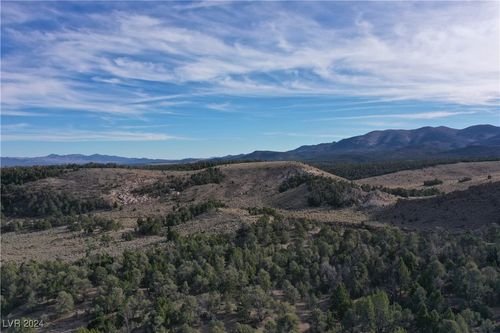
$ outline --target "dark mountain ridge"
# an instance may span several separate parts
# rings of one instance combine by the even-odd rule
[[[305,145],[292,150],[283,152],[269,151],[257,151],[247,154],[232,155],[216,158],[212,160],[260,160],[264,161],[281,160],[320,161],[334,160],[338,162],[366,162],[388,160],[448,158],[475,158],[479,157],[492,158],[500,157],[500,127],[489,125],[476,125],[462,129],[455,129],[443,126],[435,127],[426,127],[410,130],[400,130],[396,129],[372,131],[366,134],[344,139],[337,142],[325,143],[314,145]],[[44,157],[21,158],[13,157],[1,157],[2,167],[16,166],[100,163],[113,163],[127,165],[171,163],[188,163],[202,160],[192,158],[180,160],[172,160],[122,157],[96,154],[92,155],[83,155],[79,154],[63,155],[52,154]]]
[[[296,149],[284,152],[258,151],[245,155],[237,155],[237,159],[290,160],[324,160],[333,159],[348,162],[353,162],[392,159],[409,159],[451,157],[470,157],[477,157],[478,153],[485,157],[500,157],[500,128],[492,125],[477,125],[462,129],[455,129],[443,126],[437,127],[424,127],[412,130],[380,130],[330,143],[325,143],[317,145],[303,146]],[[230,155],[229,159],[236,158]]]

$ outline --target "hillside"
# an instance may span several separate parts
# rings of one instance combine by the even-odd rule
[[[383,209],[376,214],[375,218],[379,221],[393,224],[405,227],[416,227],[430,229],[437,227],[447,229],[476,229],[483,225],[487,221],[492,223],[500,224],[500,181],[473,186],[464,191],[456,191],[432,198],[425,198],[410,200],[400,200],[393,206]]]
[[[443,184],[434,185],[434,187],[441,191],[446,193],[458,190],[464,190],[473,185],[478,185],[490,182],[496,182],[500,181],[500,161],[492,161],[490,162],[475,162],[446,164],[412,170],[401,171],[379,176],[360,179],[355,182],[359,184],[368,184],[374,186],[382,186],[390,188],[408,188],[425,189],[424,182],[435,179],[441,180]]]
[[[161,240],[153,236],[123,242],[120,237],[137,227],[137,219],[149,217],[158,218],[168,215],[180,207],[190,207],[212,201],[219,201],[225,206],[201,215],[174,227],[183,234],[206,232],[224,233],[234,231],[243,223],[254,223],[257,217],[248,212],[248,208],[270,207],[288,217],[307,218],[330,223],[365,223],[377,225],[381,222],[419,228],[424,225],[413,223],[415,216],[420,210],[416,203],[449,202],[451,206],[463,204],[471,212],[481,211],[486,213],[475,220],[451,225],[458,228],[472,228],[494,222],[488,209],[478,200],[458,201],[452,197],[431,197],[422,201],[400,198],[400,202],[393,207],[399,197],[384,192],[384,188],[403,188],[409,190],[426,190],[423,181],[436,178],[443,179],[443,184],[434,186],[440,191],[448,193],[458,190],[466,190],[473,185],[497,182],[500,176],[500,162],[459,163],[401,172],[359,180],[353,188],[347,180],[299,162],[252,162],[217,166],[221,177],[192,183],[191,178],[206,174],[209,169],[189,171],[176,171],[110,168],[86,168],[63,173],[58,176],[41,179],[13,187],[14,192],[7,187],[2,196],[3,209],[6,216],[2,221],[5,232],[14,224],[24,225],[28,230],[46,219],[54,204],[64,210],[64,205],[81,205],[92,202],[94,206],[83,212],[117,221],[123,226],[119,231],[109,233],[116,245],[105,250],[116,255],[128,248],[141,248]],[[50,258],[54,256],[70,261],[84,254],[85,242],[64,226],[54,225],[52,229],[37,232],[5,233],[3,239],[3,260],[19,260],[23,258]],[[462,220],[465,213],[458,209],[456,214],[443,219],[440,214],[426,214],[427,226],[446,226],[449,220]],[[405,218],[387,219],[380,215],[372,215],[380,210]],[[20,196],[30,198],[15,202],[17,210],[10,210],[9,200]],[[494,199],[494,187],[488,187],[481,195]],[[296,184],[281,190],[282,184],[297,178]],[[27,209],[19,203],[34,202],[35,206]],[[375,188],[367,191],[360,188],[365,183]],[[43,211],[33,210],[38,204],[48,207]],[[99,244],[100,234],[88,238]],[[71,201],[60,204],[67,196]],[[330,200],[340,207],[330,206]],[[468,176],[471,180],[458,182]],[[58,244],[57,239],[66,239]]]
[[[362,311],[355,304],[381,301],[394,318],[401,318],[402,311],[418,318],[420,311],[411,303],[414,297],[434,289],[427,267],[445,267],[440,279],[450,285],[439,306],[467,308],[471,298],[488,305],[496,272],[485,253],[493,253],[498,240],[500,184],[497,180],[500,162],[459,163],[401,172],[359,180],[355,183],[300,162],[277,161],[238,163],[187,171],[135,169],[118,167],[52,168],[16,169],[3,169],[9,173],[2,191],[2,279],[3,312],[9,317],[49,318],[41,332],[72,332],[81,326],[105,332],[124,326],[121,317],[128,315],[130,327],[156,329],[145,316],[157,316],[159,311],[166,311],[176,320],[167,324],[176,327],[194,326],[197,332],[213,332],[214,321],[231,332],[263,331],[269,321],[264,314],[281,323],[288,317],[303,332],[321,326],[356,328],[363,322]],[[450,193],[418,197],[423,191],[407,198],[387,193],[387,187],[402,186],[411,191],[430,176],[443,177],[445,184],[435,186]],[[459,271],[471,270],[470,259],[483,265],[484,271],[474,270],[487,288],[478,297],[465,294],[453,284],[458,278],[461,286],[469,281]],[[340,285],[351,300],[344,317],[357,316],[355,321],[344,319],[329,325],[326,314],[337,316],[331,309],[339,297]],[[490,327],[499,314],[474,312],[478,320],[471,327]],[[419,332],[416,319],[399,320],[391,319],[387,325],[406,325],[408,332]],[[468,262],[454,259],[468,252]],[[455,185],[456,177],[473,179]],[[410,285],[410,270],[419,284]],[[395,306],[390,306],[389,295],[394,295]],[[309,294],[307,285],[317,292]],[[436,256],[446,264],[436,263]]]
[[[332,182],[325,185],[346,184],[338,189],[314,188],[315,193],[328,193],[333,190],[346,200],[343,215],[347,221],[360,221],[358,214],[350,210],[349,206],[370,207],[387,205],[394,201],[392,196],[376,191],[369,193],[355,187],[351,188],[348,181],[305,164],[297,162],[256,162],[239,164],[223,165],[218,168],[223,178],[214,183],[182,185],[183,189],[168,190],[167,186],[175,187],[206,171],[169,171],[113,168],[88,168],[67,172],[57,177],[50,177],[16,186],[2,195],[3,211],[7,215],[3,222],[4,226],[23,221],[28,225],[34,221],[43,221],[52,210],[40,212],[35,207],[20,205],[29,201],[49,208],[55,205],[62,208],[71,202],[61,204],[57,203],[67,197],[78,202],[78,207],[89,201],[102,200],[101,208],[90,209],[89,213],[117,221],[124,227],[114,235],[114,239],[119,240],[122,234],[133,229],[138,218],[165,216],[178,207],[187,207],[215,200],[224,204],[225,208],[219,208],[217,213],[205,214],[196,219],[198,225],[203,225],[202,230],[230,231],[237,229],[241,223],[255,220],[246,210],[252,207],[268,207],[280,210],[284,214],[301,211],[300,216],[316,216],[325,221],[333,220],[330,216],[333,211],[326,202],[317,207],[311,207],[308,200],[311,194],[310,189],[305,182],[280,193],[280,186],[288,179],[302,176],[320,180],[329,178]],[[2,261],[22,257],[54,255],[66,259],[73,258],[81,250],[82,242],[63,229],[57,228],[37,234],[25,233],[17,235],[8,235],[4,238]],[[118,253],[129,245],[134,248],[151,242],[134,241],[114,247],[112,253]],[[181,232],[197,232],[200,229],[187,223],[178,227]],[[71,248],[67,251],[61,251],[61,247],[52,245],[59,236],[65,238],[69,243],[63,242],[60,246]],[[152,188],[167,189],[156,195]],[[19,195],[29,198],[19,201]],[[9,208],[14,204],[18,207],[14,210]],[[51,192],[58,197],[46,196]],[[40,248],[46,249],[40,252]]]

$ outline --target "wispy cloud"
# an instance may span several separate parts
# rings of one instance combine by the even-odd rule
[[[92,111],[125,113],[148,111],[137,109],[131,110],[115,105],[112,97],[122,97],[127,92],[144,90],[139,80],[189,85],[190,81],[205,84],[205,90],[214,93],[272,95],[303,94],[332,94],[443,101],[470,104],[492,103],[499,98],[499,56],[498,3],[451,3],[438,5],[428,4],[418,6],[399,4],[393,6],[389,16],[376,4],[361,12],[351,26],[333,27],[296,8],[275,3],[243,4],[222,3],[223,11],[209,1],[172,6],[173,15],[164,17],[154,14],[137,14],[121,10],[99,15],[89,15],[87,25],[46,32],[42,31],[21,32],[12,23],[4,32],[7,38],[23,47],[24,57],[18,59],[13,52],[2,58],[10,66],[2,66],[13,73],[23,73],[29,80],[13,79],[3,82],[5,105],[52,107],[56,104]],[[128,83],[127,87],[107,92],[107,96],[76,79],[82,73],[95,74],[93,81],[105,83]],[[4,3],[8,11],[15,12],[20,21],[28,20],[22,16],[32,8]],[[175,9],[186,11],[192,23],[189,27],[175,13]],[[237,22],[240,18],[254,24],[251,29]],[[327,13],[330,9],[328,3],[314,3],[314,7],[323,6]],[[277,9],[280,15],[271,16],[266,13]],[[206,20],[208,15],[215,17],[209,26]],[[53,91],[61,92],[63,97],[55,98]],[[31,61],[29,48],[36,43],[38,48],[32,48]],[[202,11],[207,7],[216,7],[208,12]],[[40,68],[45,68],[45,73],[40,77]],[[235,16],[233,20],[227,17],[228,12]]]
[[[468,115],[478,113],[475,111],[435,111],[431,112],[410,113],[402,114],[374,114],[354,116],[333,117],[320,119],[323,120],[353,119],[397,119],[420,120],[427,120],[458,116],[461,115]]]
[[[20,117],[35,117],[48,116],[51,114],[41,112],[37,112],[23,111],[16,110],[2,109],[1,115],[3,116]]]
[[[247,126],[244,117],[268,117],[279,121],[254,129],[258,134],[296,115],[314,111],[339,115],[333,119],[363,119],[374,124],[440,119],[452,119],[476,113],[492,117],[500,100],[499,2],[426,2],[417,4],[409,2],[368,2],[361,6],[346,2],[258,2],[202,1],[185,3],[149,2],[142,4],[113,2],[88,6],[83,1],[80,12],[57,2],[2,2],[2,60],[1,102],[2,116],[13,122],[22,116],[22,122],[45,125],[6,130],[2,135],[3,140],[38,141],[134,141],[171,140],[177,138],[148,127],[121,127],[105,133],[96,130],[106,125],[74,123],[80,114],[113,125],[117,119],[146,120],[156,124],[172,123],[173,133],[196,133],[202,130],[206,138],[219,132],[218,125],[205,125],[203,110],[210,109],[220,112],[216,117],[241,117],[240,126]],[[283,130],[283,136],[336,137],[320,129],[312,134]],[[442,104],[436,109],[416,108],[413,114],[403,104],[414,105],[421,103]],[[56,115],[60,129],[47,120]],[[168,121],[183,116],[191,122]],[[337,105],[328,106],[333,98],[340,100]],[[469,111],[479,106],[485,106],[483,111]],[[274,98],[279,101],[271,105],[266,102]],[[81,129],[68,130],[68,124]],[[401,106],[385,110],[386,105]]]
[[[341,135],[334,133],[313,133],[291,132],[282,132],[279,131],[275,132],[266,132],[262,134],[266,136],[281,137],[285,136],[286,137],[293,137],[314,138],[322,138],[326,139],[333,138],[344,138],[347,136],[345,135]]]
[[[206,105],[207,107],[207,108],[221,112],[226,112],[230,113],[232,112],[236,112],[236,108],[230,103],[210,103]]]
[[[184,140],[187,138],[183,138],[161,133],[144,132],[134,131],[105,131],[96,131],[72,129],[60,130],[62,129],[55,129],[51,130],[45,129],[27,128],[28,126],[21,126],[17,125],[2,125],[2,133],[1,137],[2,141],[31,141],[54,142],[90,142],[95,141],[99,142],[112,141],[157,141],[180,140]]]
[[[20,129],[24,128],[29,127],[29,124],[25,123],[17,123],[13,124],[2,124],[1,129],[3,130],[1,131],[8,130],[13,130]]]

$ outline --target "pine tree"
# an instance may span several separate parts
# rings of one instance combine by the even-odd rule
[[[333,293],[331,300],[331,308],[334,313],[339,320],[343,319],[344,315],[352,306],[352,301],[348,291],[343,283],[339,283]]]

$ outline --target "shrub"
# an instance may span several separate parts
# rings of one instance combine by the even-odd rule
[[[57,296],[55,308],[57,313],[62,314],[72,311],[74,308],[74,301],[72,295],[68,293],[65,291],[60,291]]]
[[[250,215],[267,215],[276,217],[281,216],[274,208],[266,207],[260,207],[262,208],[254,207],[250,207],[246,209],[248,211]]]
[[[203,203],[195,205],[192,205],[188,207],[181,207],[176,211],[169,214],[165,217],[164,224],[167,226],[174,226],[187,221],[197,216],[214,209],[224,207],[226,206],[222,202],[213,200],[210,200]]]
[[[137,221],[137,226],[136,230],[138,234],[143,235],[159,235],[161,232],[163,224],[160,220],[149,217],[145,219],[139,218]]]
[[[283,181],[279,187],[279,192],[284,192],[290,189],[295,188],[309,181],[313,178],[313,176],[308,174],[301,174],[299,175],[293,176]]]
[[[441,191],[433,187],[422,189],[413,189],[399,188],[401,187],[395,188],[390,188],[380,187],[378,189],[384,192],[394,195],[404,197],[416,197],[431,196],[441,194]]]
[[[353,204],[352,191],[354,187],[352,184],[344,181],[339,181],[324,177],[315,177],[308,182],[308,191],[309,189],[308,205],[318,207],[323,205],[327,205],[338,208],[348,206]]]
[[[1,181],[2,186],[11,185],[9,184],[21,185],[25,183],[30,182],[49,177],[56,177],[62,174],[67,171],[65,167],[59,166],[33,166],[31,167],[14,167],[2,168],[2,172]]]
[[[22,222],[15,220],[17,221],[13,221],[7,222],[2,217],[1,226],[1,231],[4,232],[14,232],[20,230],[23,226]]]
[[[207,168],[207,169],[192,175],[190,178],[191,183],[194,185],[201,185],[205,184],[214,183],[218,184],[224,179],[225,175],[221,172],[219,168]]]
[[[194,185],[201,185],[213,183],[220,183],[224,179],[224,175],[219,168],[207,168],[207,169],[192,175],[186,180],[179,177],[172,177],[167,181],[158,181],[152,184],[143,186],[132,191],[133,193],[141,195],[147,194],[154,197],[159,197],[167,195],[174,191],[180,192]]]
[[[187,207],[182,207],[171,213],[163,217],[147,217],[145,220],[141,218],[137,220],[138,225],[136,229],[137,233],[144,235],[162,235],[162,228],[165,226],[171,227],[188,221],[197,216],[214,209],[226,206],[220,201],[209,200],[209,201],[194,205],[191,205]]]
[[[3,190],[1,197],[2,211],[6,216],[35,217],[53,215],[66,215],[87,213],[94,210],[105,209],[110,209],[111,205],[101,198],[90,198],[84,199],[78,198],[69,193],[51,191],[47,189],[32,190],[19,186],[6,186]]]
[[[310,206],[318,207],[324,205],[328,205],[334,207],[342,207],[351,205],[353,203],[352,192],[356,186],[345,181],[319,176],[315,176],[307,174],[301,174],[287,179],[280,185],[279,189],[280,193],[296,187],[306,183],[309,193],[307,199]]]
[[[426,186],[433,186],[442,184],[443,182],[442,180],[435,178],[437,179],[429,180],[424,181],[423,185]]]
[[[115,231],[119,230],[122,226],[119,222],[114,220],[93,215],[81,215],[77,217],[66,217],[66,222],[69,226],[68,225],[69,230],[75,232],[80,231],[84,231],[89,234],[98,231],[102,232]]]
[[[134,236],[134,233],[132,232],[126,232],[122,234],[121,238],[125,241],[129,241],[133,240]]]
[[[49,220],[43,219],[42,220],[38,220],[34,222],[34,229],[39,230],[47,230],[51,228],[52,228],[52,226]]]
[[[149,195],[153,197],[159,197],[161,196],[170,194],[172,190],[172,186],[171,183],[167,183],[162,181],[157,181],[155,183],[143,186],[133,190],[132,193],[140,195],[145,195],[145,194]]]

